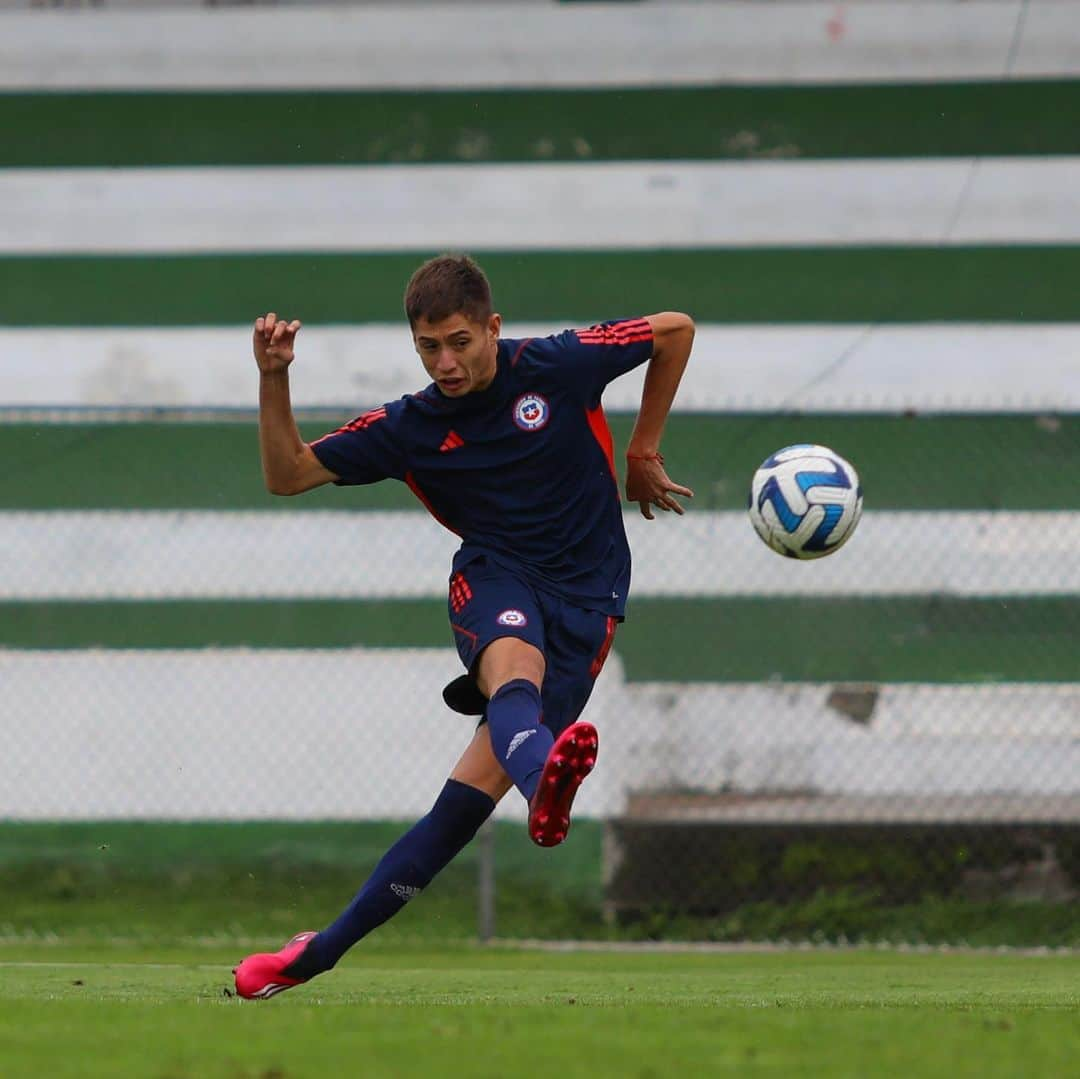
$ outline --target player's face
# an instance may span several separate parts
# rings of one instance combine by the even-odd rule
[[[413,328],[414,344],[428,374],[446,396],[455,397],[487,388],[495,377],[497,362],[497,342],[502,320],[498,314],[492,314],[486,324],[472,321],[461,312],[435,324],[419,319]]]

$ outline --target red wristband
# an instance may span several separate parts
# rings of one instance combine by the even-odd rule
[[[627,452],[625,457],[629,460],[641,460],[645,461],[654,460],[658,461],[662,464],[664,461],[662,454],[658,452],[651,455],[637,455]]]

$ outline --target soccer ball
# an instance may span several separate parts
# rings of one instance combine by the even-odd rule
[[[766,459],[754,474],[750,488],[748,512],[755,531],[771,549],[785,556],[805,560],[820,558],[838,549],[852,534],[861,517],[863,502],[861,487],[856,471],[846,460],[822,445],[799,444],[783,448]]]

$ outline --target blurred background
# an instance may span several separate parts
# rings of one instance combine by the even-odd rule
[[[454,541],[399,484],[274,499],[261,486],[249,324],[268,309],[303,320],[292,393],[306,438],[425,383],[400,306],[411,269],[435,252],[470,250],[487,270],[510,337],[671,308],[692,313],[698,342],[663,445],[671,476],[698,492],[688,516],[647,523],[627,507],[635,570],[630,612],[586,715],[601,729],[602,752],[563,848],[533,849],[514,795],[467,853],[382,936],[873,940],[1080,945],[1080,3],[1070,0],[610,3],[24,3],[0,2],[0,709],[0,939],[267,939],[328,922],[402,827],[426,811],[472,730],[438,692],[459,670],[444,603]],[[867,512],[849,546],[826,561],[792,565],[760,544],[744,515],[749,478],[766,455],[794,441],[828,444],[860,470]],[[640,392],[640,373],[613,384],[605,400],[621,459]]]

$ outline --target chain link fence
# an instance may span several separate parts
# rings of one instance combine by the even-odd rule
[[[1014,431],[1036,427],[1067,464],[1080,455],[1078,418],[972,416],[963,422],[982,433],[980,470],[1024,479],[987,490],[1029,490],[1028,503],[952,510],[892,509],[914,453],[897,462],[897,476],[865,472],[866,515],[851,543],[825,561],[796,565],[767,551],[731,500],[754,447],[695,460],[701,502],[685,517],[648,524],[627,513],[636,568],[632,604],[586,715],[601,729],[601,762],[578,798],[577,817],[603,823],[603,905],[609,920],[632,923],[680,916],[737,920],[746,909],[843,899],[881,908],[925,899],[1074,901],[1080,879],[1080,619],[1075,492]],[[446,578],[455,541],[419,509],[352,510],[364,497],[337,491],[346,510],[307,509],[303,500],[278,500],[273,510],[7,509],[0,516],[0,672],[5,751],[0,761],[0,816],[10,820],[142,819],[409,820],[425,812],[471,732],[468,721],[445,710],[439,691],[460,669],[444,614]],[[90,442],[115,443],[114,468],[125,468],[124,423],[110,423],[74,440],[50,468],[92,491]],[[46,447],[64,436],[65,424],[12,424],[5,431],[25,445]],[[227,427],[144,426],[139,438],[223,438]],[[523,820],[524,806],[513,793],[499,809],[500,819]],[[930,418],[908,420],[909,446],[916,446]],[[677,446],[689,418],[675,416],[668,437]],[[815,424],[791,419],[792,435]],[[842,447],[858,467],[858,445]]]
[[[646,935],[778,936],[871,931],[880,912],[917,906],[925,924],[940,904],[1030,901],[1074,914],[1080,879],[1080,414],[1077,181],[1075,4],[925,4],[914,21],[908,4],[514,4],[529,28],[508,52],[502,5],[336,5],[316,17],[294,5],[151,4],[1,3],[10,64],[0,185],[0,310],[12,363],[0,388],[0,818],[6,821],[395,821],[424,814],[472,730],[439,693],[460,671],[445,613],[453,541],[399,484],[273,500],[260,486],[247,325],[270,304],[306,321],[295,387],[305,438],[417,384],[400,302],[405,280],[425,255],[464,246],[480,255],[514,338],[668,307],[693,313],[699,335],[663,445],[673,478],[697,491],[690,513],[648,524],[627,508],[635,570],[629,612],[586,714],[601,730],[600,764],[578,797],[575,831],[544,865],[593,864],[592,913]],[[746,487],[763,458],[796,441],[828,445],[854,464],[865,486],[866,515],[849,544],[823,561],[797,565],[764,549],[745,518]],[[484,834],[483,922],[491,929],[492,872],[512,861],[503,833],[526,845],[522,800],[511,794],[497,810],[505,829]],[[618,449],[625,449],[641,384],[626,376],[605,395]],[[445,70],[445,35],[465,18],[485,63]],[[283,32],[294,45],[287,71],[265,62]],[[287,138],[264,138],[267,109],[281,117]],[[104,7],[78,18],[21,9]]]

